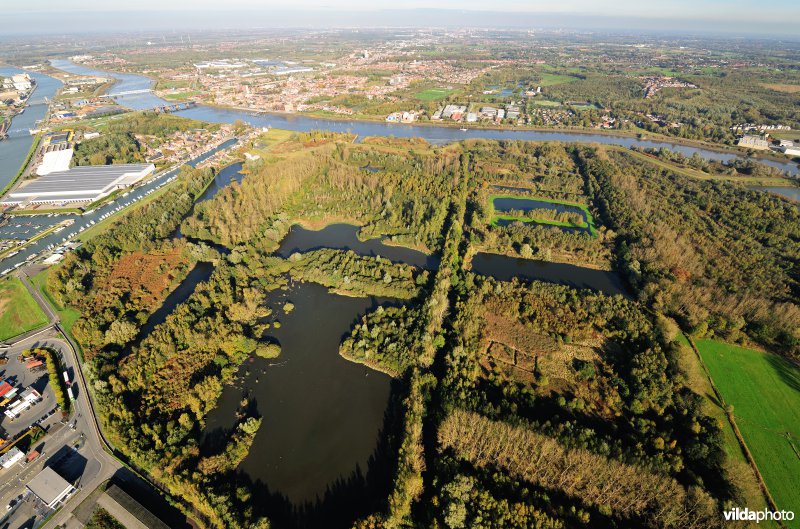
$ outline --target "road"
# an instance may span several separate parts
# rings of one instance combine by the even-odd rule
[[[45,327],[5,342],[11,346],[7,350],[8,356],[14,356],[31,347],[47,347],[61,352],[66,369],[72,373],[77,384],[76,399],[70,422],[75,421],[75,429],[62,427],[52,434],[48,434],[43,440],[45,453],[37,462],[20,470],[16,467],[8,473],[17,470],[14,474],[0,474],[0,506],[7,505],[10,500],[23,492],[24,484],[44,466],[48,455],[54,454],[65,446],[70,446],[80,439],[83,433],[84,440],[79,452],[87,461],[84,473],[77,484],[79,491],[71,497],[57,514],[51,518],[44,527],[54,527],[67,523],[71,516],[72,507],[79,505],[95,488],[113,476],[123,465],[104,449],[105,442],[102,437],[76,350],[60,327],[59,318],[37,289],[31,286],[24,266],[19,275],[31,294],[48,316],[50,323]]]

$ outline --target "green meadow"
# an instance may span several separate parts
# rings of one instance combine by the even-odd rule
[[[43,311],[29,293],[18,277],[8,275],[0,281],[0,340],[4,340],[45,325],[48,321]]]
[[[712,340],[697,340],[696,344],[714,382],[728,405],[732,405],[736,423],[779,509],[800,510],[800,368],[779,356]],[[800,516],[786,525],[792,528],[800,528]]]

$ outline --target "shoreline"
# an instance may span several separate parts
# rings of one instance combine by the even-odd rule
[[[222,110],[242,112],[260,116],[298,117],[338,122],[347,121],[380,124],[399,127],[412,126],[452,129],[460,129],[465,128],[470,131],[522,132],[576,134],[585,135],[598,135],[614,138],[623,138],[635,140],[660,142],[712,151],[724,154],[736,155],[757,160],[766,159],[782,163],[795,163],[794,158],[783,157],[773,153],[758,152],[748,155],[747,150],[725,144],[711,143],[704,140],[691,140],[669,136],[640,129],[635,131],[612,129],[591,129],[571,127],[558,128],[552,127],[517,127],[485,125],[473,126],[463,123],[432,122],[388,123],[378,117],[372,118],[362,116],[332,115],[318,115],[313,113],[299,112],[267,111],[229,105],[196,102],[198,106]],[[526,141],[562,141],[569,144],[570,140],[522,140]],[[463,138],[467,140],[476,138]]]

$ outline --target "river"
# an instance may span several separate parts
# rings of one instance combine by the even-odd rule
[[[27,72],[36,82],[36,87],[23,114],[14,117],[8,132],[8,138],[0,141],[0,189],[4,188],[17,174],[29,151],[34,139],[29,133],[29,129],[35,129],[37,121],[42,120],[46,115],[48,106],[44,99],[52,99],[61,85],[60,81],[52,77],[36,72]],[[26,73],[22,70],[11,67],[0,68],[0,77],[5,77],[20,73]]]
[[[181,116],[214,123],[231,123],[237,120],[242,120],[254,126],[279,128],[296,131],[324,130],[355,133],[361,138],[371,136],[419,137],[437,145],[465,139],[525,140],[534,141],[552,141],[612,144],[628,147],[632,146],[658,148],[665,147],[689,157],[696,153],[708,159],[726,161],[746,157],[733,153],[727,153],[665,141],[641,139],[601,134],[550,131],[500,130],[473,128],[463,131],[455,127],[429,126],[337,119],[324,120],[301,115],[269,114],[211,107],[201,105],[176,113]],[[51,60],[54,67],[73,73],[117,78],[117,82],[110,91],[111,95],[128,91],[150,88],[155,84],[151,79],[140,75],[101,71],[62,60]],[[118,103],[135,109],[152,108],[170,103],[152,94],[138,94],[117,98]],[[761,163],[798,175],[800,170],[795,163],[768,159],[758,159]]]
[[[289,130],[304,131],[320,129],[357,134],[360,138],[371,136],[420,137],[432,143],[441,144],[470,138],[576,142],[585,143],[591,142],[655,148],[666,147],[690,157],[694,152],[706,158],[725,161],[745,157],[732,153],[723,153],[712,150],[660,141],[589,133],[573,133],[552,131],[496,130],[472,128],[464,132],[456,128],[343,120],[322,120],[300,115],[274,115],[201,106],[176,113],[184,117],[217,123],[230,123],[240,119],[255,126],[284,128]],[[145,76],[103,71],[78,65],[65,60],[52,60],[53,66],[78,75],[90,75],[116,78],[117,82],[109,92],[113,94],[149,88],[153,86],[153,81]],[[63,236],[55,237],[51,235],[42,239],[11,258],[3,259],[2,266],[5,270],[23,262],[28,257],[46,248],[48,244],[58,243]],[[150,108],[168,103],[150,93],[118,97],[118,103],[135,109]],[[7,162],[7,156],[0,156],[3,166],[8,165],[13,171],[9,179],[15,174],[31,143],[29,138],[24,146],[25,153],[19,154],[20,146],[10,147],[4,145],[7,141],[0,142],[0,154],[5,154],[1,149],[15,150],[18,162]],[[798,175],[799,169],[793,162],[769,160],[758,160],[765,164]],[[97,218],[112,205],[79,217],[78,228]],[[148,190],[148,186],[143,186],[132,193],[139,194]],[[50,78],[54,84],[59,81],[39,74],[32,75],[44,77],[43,82]],[[17,124],[12,126],[12,131],[20,128]],[[64,219],[54,218],[53,223]]]

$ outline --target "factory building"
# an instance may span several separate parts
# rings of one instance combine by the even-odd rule
[[[7,205],[30,204],[59,204],[92,202],[107,196],[117,190],[131,187],[155,171],[154,164],[118,164],[114,165],[75,167],[65,171],[55,171],[21,186],[9,194],[2,204]]]

